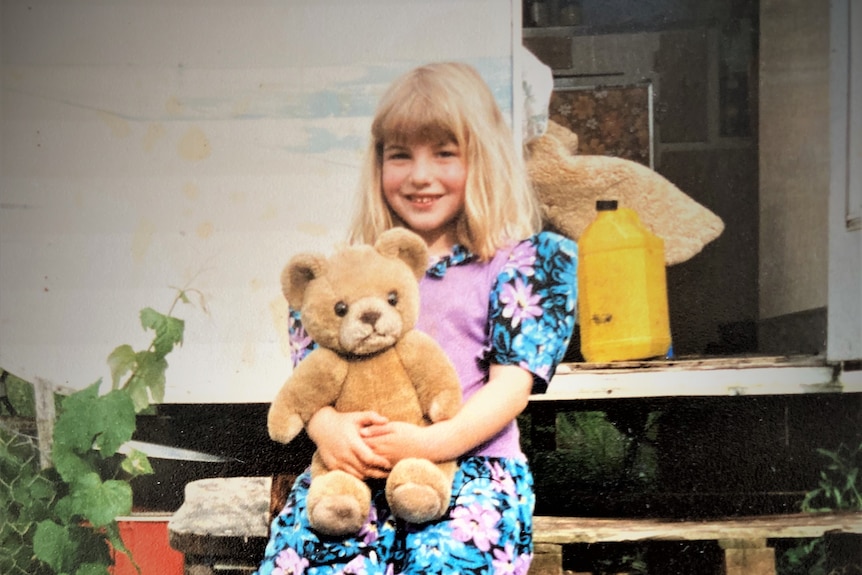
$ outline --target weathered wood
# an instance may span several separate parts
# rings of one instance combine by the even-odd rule
[[[36,416],[36,423],[40,456],[40,464],[43,470],[53,466],[51,457],[54,425],[56,414],[54,395],[54,387],[48,382],[40,378],[33,384]]]
[[[792,395],[810,393],[862,392],[862,380],[844,377],[837,366],[830,364],[821,356],[754,357],[666,360],[605,363],[564,363],[559,366],[546,393],[530,396],[533,402],[564,400],[702,396],[774,395]]]
[[[774,549],[764,546],[758,548],[746,547],[725,549],[724,566],[724,575],[776,575],[775,557],[775,553]]]
[[[534,518],[534,542],[539,543],[563,544],[574,543],[627,542],[649,541],[750,540],[777,538],[815,538],[828,533],[851,533],[862,534],[862,513],[799,514],[739,517],[698,521],[690,520],[591,518],[539,516]]]
[[[562,546],[559,545],[538,543],[534,545],[534,554],[529,572],[530,575],[562,575]]]

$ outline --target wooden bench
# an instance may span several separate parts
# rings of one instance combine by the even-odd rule
[[[841,514],[796,514],[744,517],[697,521],[679,521],[652,519],[607,519],[539,516],[534,519],[535,555],[530,575],[558,575],[562,574],[562,545],[581,543],[619,543],[657,541],[717,541],[724,553],[724,575],[775,575],[775,552],[768,544],[769,539],[803,538],[816,538],[828,534],[849,533],[862,534],[862,513]]]
[[[701,521],[678,521],[647,519],[607,519],[539,516],[535,518],[534,532],[535,556],[530,575],[561,575],[563,571],[562,552],[565,545],[581,543],[619,543],[657,541],[717,541],[724,551],[725,575],[775,575],[774,550],[768,546],[768,540],[786,538],[815,538],[825,534],[848,533],[862,534],[862,513],[846,514],[797,514],[733,518]],[[204,479],[188,483],[184,505],[173,515],[168,527],[171,546],[185,555],[185,575],[225,575],[229,573],[251,573],[263,554],[268,534],[271,478],[266,477]]]

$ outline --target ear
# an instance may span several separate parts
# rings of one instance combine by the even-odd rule
[[[416,234],[404,228],[396,227],[381,233],[374,245],[375,249],[380,253],[388,257],[395,257],[401,259],[410,267],[417,279],[421,279],[425,273],[428,265],[428,249],[423,239]]]
[[[306,289],[310,282],[319,277],[326,271],[326,259],[323,255],[305,253],[294,256],[284,269],[281,276],[282,290],[285,297],[292,308],[297,310],[301,307]]]

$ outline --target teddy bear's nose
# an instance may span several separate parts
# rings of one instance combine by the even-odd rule
[[[367,311],[361,314],[360,319],[363,322],[373,326],[380,317],[380,313],[376,311]]]

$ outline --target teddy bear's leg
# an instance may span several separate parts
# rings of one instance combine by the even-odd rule
[[[326,535],[337,536],[353,534],[357,533],[367,520],[370,512],[371,493],[369,487],[363,482],[346,472],[335,470],[318,475],[314,475],[307,496],[307,511],[310,524],[316,530]]]
[[[453,480],[456,467],[454,462],[435,464],[425,459],[415,458],[407,458],[397,463],[393,468],[386,482],[386,497],[394,514],[412,523],[423,523],[441,517],[449,507]]]

